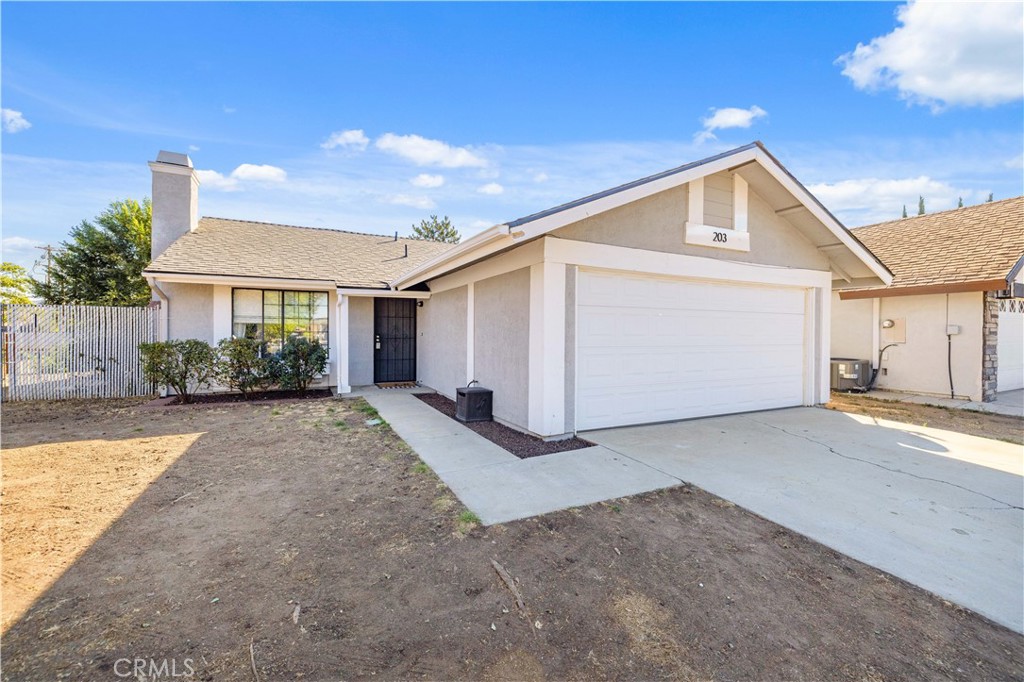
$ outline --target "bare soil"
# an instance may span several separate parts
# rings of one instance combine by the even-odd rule
[[[306,391],[292,390],[278,390],[253,392],[247,397],[240,393],[207,393],[192,395],[189,403],[182,403],[178,397],[164,403],[168,405],[197,404],[213,404],[247,402],[260,402],[290,400],[311,400],[329,398],[333,396],[330,389],[311,389]]]
[[[495,421],[480,421],[476,422],[460,423],[521,459],[592,447],[593,443],[576,437],[559,440],[547,441],[511,428]],[[456,419],[456,403],[450,399],[437,393],[416,393],[416,397],[454,420]]]
[[[623,680],[668,678],[686,680],[1020,680],[1024,657],[1024,637],[692,487],[686,486],[492,527],[479,528],[451,494],[386,426],[365,426],[372,409],[362,401],[320,400],[156,411],[131,401],[9,405],[3,412],[3,680],[113,680],[131,658],[194,673],[190,680],[348,679]],[[509,572],[526,605],[523,612],[491,563],[494,558]]]
[[[867,395],[833,392],[826,408],[904,423],[953,431],[971,435],[1024,445],[1024,420],[1011,416],[991,414],[959,409],[914,404],[880,399]]]

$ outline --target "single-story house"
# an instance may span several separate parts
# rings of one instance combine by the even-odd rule
[[[414,381],[450,397],[472,379],[493,390],[494,417],[508,425],[550,439],[585,430],[826,402],[829,394],[832,285],[835,280],[880,288],[892,283],[891,272],[759,143],[754,143],[490,228],[454,246],[384,236],[197,217],[198,181],[187,156],[163,152],[150,166],[153,172],[153,261],[145,272],[161,305],[161,334],[171,338],[198,337],[213,342],[236,333],[257,336],[273,344],[295,329],[327,339],[332,365],[326,383],[342,394],[361,384]]]
[[[853,282],[839,282],[833,297],[831,347],[833,357],[870,359],[878,368],[877,388],[982,401],[997,401],[998,392],[1024,388],[1024,196],[1005,200],[901,219],[854,229],[853,233],[894,273],[894,280],[884,287]]]

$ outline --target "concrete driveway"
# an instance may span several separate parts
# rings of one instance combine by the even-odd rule
[[[584,437],[621,455],[693,484],[857,559],[884,570],[1020,632],[1024,631],[1024,448],[1003,442],[815,408],[799,408],[663,424],[588,432]]]

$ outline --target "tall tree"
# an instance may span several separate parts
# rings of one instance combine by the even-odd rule
[[[455,244],[459,243],[461,237],[459,233],[452,224],[448,216],[440,219],[435,215],[431,215],[429,219],[423,220],[417,225],[413,225],[412,239],[416,239],[436,241],[441,242]]]
[[[919,196],[918,215],[925,215],[925,202],[923,196]]]
[[[1,262],[0,267],[0,303],[9,304],[32,304],[30,296],[33,289],[33,280],[22,266],[9,262]]]
[[[902,218],[907,218],[908,216],[907,208],[905,204],[903,206],[902,214]]]
[[[47,280],[34,282],[35,292],[48,304],[83,304],[123,306],[144,305],[150,300],[150,288],[141,273],[150,261],[151,226],[152,210],[149,198],[140,202],[130,199],[114,202],[92,222],[85,220],[71,230],[70,237],[53,256]]]
[[[963,208],[964,206],[962,196],[960,197],[958,197],[958,204],[957,208]]]
[[[992,193],[990,193],[986,201],[987,203],[992,202],[993,202],[994,198],[994,194]]]

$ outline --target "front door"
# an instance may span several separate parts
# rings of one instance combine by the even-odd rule
[[[412,382],[416,381],[416,300],[401,298],[375,298],[374,379],[374,383]]]

